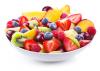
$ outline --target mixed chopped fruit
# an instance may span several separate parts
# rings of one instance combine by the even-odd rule
[[[53,53],[62,52],[67,52],[75,50],[81,48],[89,43],[93,38],[96,33],[96,30],[94,26],[93,22],[87,19],[82,19],[82,15],[80,13],[76,14],[70,14],[70,7],[67,5],[66,5],[60,9],[56,8],[53,8],[49,6],[45,6],[42,10],[43,11],[39,11],[27,12],[23,13],[18,19],[13,19],[7,22],[6,33],[6,35],[10,42],[16,46],[24,49],[27,50],[34,52],[50,53],[55,52]]]

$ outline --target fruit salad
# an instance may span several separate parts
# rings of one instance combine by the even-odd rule
[[[82,15],[80,13],[74,14],[70,14],[70,9],[69,5],[65,5],[61,9],[55,8],[50,7],[52,6],[46,6],[41,10],[43,11],[38,11],[26,12],[22,13],[22,14],[19,18],[15,19],[13,19],[7,22],[6,31],[5,29],[6,35],[7,37],[10,42],[17,47],[33,52],[48,53],[60,53],[72,51],[83,47],[90,43],[96,33],[96,30],[94,26],[94,23],[88,19],[82,18]]]

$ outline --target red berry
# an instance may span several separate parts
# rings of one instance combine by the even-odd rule
[[[42,49],[41,48],[34,40],[26,40],[24,43],[24,47],[25,49],[31,51],[38,52]]]
[[[12,28],[13,26],[13,22],[12,21],[8,21],[7,24],[7,28]]]
[[[57,39],[58,35],[58,31],[57,30],[53,30],[52,32],[54,37],[56,37]]]
[[[63,41],[65,37],[64,32],[58,32],[58,39],[62,41]]]
[[[83,34],[85,40],[92,40],[92,38],[90,34],[86,32]]]
[[[87,31],[90,35],[94,36],[96,33],[96,29],[93,27],[88,27]]]
[[[91,40],[80,40],[79,42],[81,47],[82,47],[88,44]]]
[[[66,13],[62,13],[60,17],[62,19],[66,18],[68,15]]]

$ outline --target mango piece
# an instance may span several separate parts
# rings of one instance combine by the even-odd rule
[[[68,5],[66,5],[62,7],[61,10],[62,13],[70,14],[70,6]]]
[[[61,11],[58,9],[52,9],[54,10],[50,10],[46,13],[45,18],[46,18],[51,22],[56,22],[59,18],[60,20]]]
[[[81,28],[82,32],[86,32],[88,28],[88,27],[92,26],[90,27],[94,27],[94,25],[92,21],[85,19],[81,21],[76,25],[79,26]]]
[[[38,32],[34,29],[28,31],[24,33],[23,32],[23,37],[30,39],[34,39],[36,37],[37,33]]]
[[[22,15],[25,16],[26,16],[30,21],[32,17],[38,17],[36,18],[41,19],[45,16],[46,12],[44,11],[34,11],[32,12],[23,12]]]

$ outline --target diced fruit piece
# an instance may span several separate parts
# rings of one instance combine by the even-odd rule
[[[68,37],[69,36],[76,37],[78,34],[75,30],[71,29],[67,31],[64,31],[65,35]]]
[[[63,19],[67,17],[68,15],[66,13],[62,13],[60,17],[60,19]]]
[[[76,25],[82,20],[82,18],[81,14],[73,14],[69,16],[68,19],[73,23]]]
[[[87,32],[88,27],[91,27],[89,26],[94,27],[94,25],[92,21],[85,19],[81,21],[76,25],[79,26],[81,28],[82,32]]]
[[[77,26],[77,27],[74,28],[74,29],[79,35],[81,32],[81,28]]]
[[[57,30],[53,30],[52,32],[54,37],[56,37],[57,39],[58,35],[58,31]]]
[[[58,34],[57,38],[62,41],[64,40],[65,36],[64,32],[58,32]]]
[[[27,50],[36,52],[40,52],[41,48],[34,40],[26,40],[24,43],[24,48]]]
[[[29,21],[29,26],[32,30],[36,25],[37,27],[39,24],[37,20],[33,20]]]
[[[52,39],[53,35],[51,32],[46,32],[44,35],[44,39],[48,40]]]
[[[28,31],[28,30],[24,28],[19,31],[22,33],[24,33]]]
[[[79,41],[84,39],[84,36],[82,34],[78,34],[76,37],[77,40]]]
[[[15,27],[19,27],[19,23],[16,21],[12,21],[13,23],[14,28]]]
[[[82,34],[84,35],[84,39],[87,40],[92,40],[93,37],[89,34],[89,33],[85,32]]]
[[[26,16],[28,19],[29,20],[30,20],[34,17],[35,17],[41,20],[45,15],[47,13],[44,11],[37,11],[35,12],[24,12],[22,15]]]
[[[20,27],[15,27],[13,28],[9,28],[5,29],[5,32],[10,31],[16,31],[16,32],[20,31]]]
[[[74,44],[72,40],[66,37],[63,41],[64,49],[66,51],[72,51],[78,49],[78,47]]]
[[[19,18],[19,22],[20,26],[23,26],[23,23],[27,22],[28,20],[26,16],[22,16]]]
[[[64,20],[59,20],[56,22],[57,26],[63,29],[64,30],[69,30],[70,26],[71,26],[71,22],[67,19],[62,19]]]
[[[37,41],[42,42],[44,41],[44,35],[45,34],[41,33],[37,35],[36,38]]]
[[[48,11],[53,9],[53,8],[49,6],[44,6],[46,7],[43,7],[42,11]]]
[[[12,36],[15,32],[16,31],[8,31],[7,30],[6,35],[9,40],[11,40]]]
[[[88,44],[88,42],[89,44],[91,40],[80,40],[79,42],[81,47],[82,47]]]
[[[49,53],[50,52],[57,50],[60,46],[60,41],[58,39],[54,38],[52,40],[48,40],[43,42],[43,47],[45,48],[43,48],[45,52]]]
[[[71,23],[71,25],[69,29],[74,29],[75,26],[74,23]]]
[[[87,31],[90,35],[94,36],[96,33],[96,29],[93,27],[88,27]]]
[[[62,7],[61,10],[62,13],[70,14],[70,6],[68,5],[66,5]]]
[[[71,29],[69,30],[64,32],[66,37],[70,38],[79,48],[80,46],[80,45],[78,41],[75,37],[78,35],[75,30]]]
[[[12,36],[11,43],[12,43],[16,46],[21,47],[23,47],[23,43],[19,42],[18,39],[21,39],[23,34],[19,32],[15,32]]]
[[[29,27],[29,22],[25,22],[24,24],[23,22],[23,26]]]
[[[23,32],[23,37],[25,37],[29,39],[34,39],[36,37],[37,33],[38,32],[34,29],[28,31],[24,33]]]
[[[49,28],[51,28],[53,30],[57,29],[57,27],[56,23],[52,22],[54,23],[49,23],[48,26],[49,24]]]
[[[41,32],[50,32],[52,30],[50,28],[46,27],[38,27],[38,30]]]
[[[45,18],[47,18],[50,22],[54,22],[58,20],[59,18],[60,20],[61,11],[58,9],[52,9],[54,10],[50,10],[46,13]]]
[[[12,21],[8,21],[7,24],[7,28],[12,28],[13,26],[13,22]]]
[[[42,24],[46,26],[48,22],[48,19],[47,18],[43,18],[41,22],[42,22]]]
[[[29,29],[29,28],[25,26],[21,26],[19,31],[22,33],[24,33],[28,31]]]

